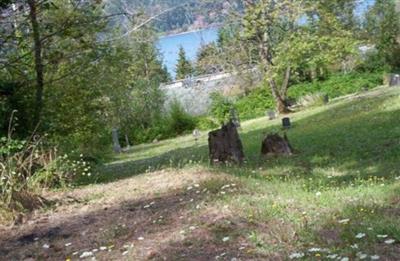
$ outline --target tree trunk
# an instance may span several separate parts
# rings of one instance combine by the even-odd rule
[[[286,114],[291,112],[291,111],[287,106],[284,100],[280,98],[277,98],[275,99],[276,103],[276,108],[280,115],[281,114]]]
[[[282,155],[292,155],[293,153],[293,149],[289,142],[285,132],[283,139],[280,135],[276,134],[270,134],[265,137],[262,143],[261,148],[261,154],[265,156],[269,156],[271,155],[275,156]]]
[[[32,28],[32,32],[34,43],[34,57],[36,76],[36,89],[35,108],[33,118],[33,122],[35,125],[39,124],[41,116],[43,105],[43,100],[44,78],[44,73],[42,57],[42,44],[40,38],[40,28],[37,17],[37,4],[35,0],[27,0],[30,10],[29,15]]]
[[[209,136],[208,140],[210,161],[211,164],[218,163],[234,162],[242,165],[244,158],[243,147],[238,133],[235,124],[231,121],[220,129],[215,131],[209,132],[208,137]]]

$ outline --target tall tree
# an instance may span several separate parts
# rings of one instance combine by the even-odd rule
[[[183,79],[188,76],[190,76],[194,71],[191,62],[186,58],[186,54],[184,49],[182,46],[179,48],[178,59],[176,69],[176,79]]]
[[[335,61],[344,59],[353,51],[355,46],[350,33],[340,26],[335,15],[330,15],[323,24],[321,19],[314,20],[316,15],[324,16],[315,1],[283,0],[261,0],[257,1],[247,1],[247,9],[243,21],[244,32],[242,40],[246,42],[248,46],[257,52],[265,81],[269,86],[276,103],[277,109],[280,113],[286,113],[290,111],[286,105],[287,94],[292,74],[300,68],[314,68],[323,64],[330,64]],[[306,22],[307,14],[311,14]]]
[[[35,0],[27,0],[29,8],[29,14],[32,31],[33,43],[34,55],[36,78],[36,94],[34,114],[34,121],[33,119],[34,124],[38,124],[40,120],[43,103],[44,78],[44,68],[42,56],[42,47],[41,32],[40,26],[38,20],[38,9],[39,3]]]
[[[396,2],[393,0],[376,0],[374,4],[367,12],[364,26],[365,30],[365,34],[364,35],[365,39],[375,46],[378,52],[376,58],[376,59],[381,59],[382,64],[387,66],[389,70],[400,70],[400,61],[398,58],[400,54],[400,13],[398,9],[396,9]]]

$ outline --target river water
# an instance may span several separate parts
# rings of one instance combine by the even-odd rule
[[[204,45],[208,44],[217,40],[218,36],[218,28],[210,28],[202,30],[193,32],[189,32],[175,35],[167,36],[160,38],[157,44],[158,49],[162,55],[164,65],[165,65],[173,78],[176,74],[176,67],[178,56],[180,46],[182,46],[186,52],[186,56],[189,60],[194,61],[196,57],[198,50]]]

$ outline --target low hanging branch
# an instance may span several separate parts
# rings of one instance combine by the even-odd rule
[[[185,5],[186,4],[182,4],[165,10],[155,15],[150,17],[144,21],[135,26],[131,29],[125,33],[120,36],[111,39],[107,39],[102,42],[109,42],[118,40],[128,36],[132,33],[137,31],[143,27],[148,24],[162,15],[172,11]]]

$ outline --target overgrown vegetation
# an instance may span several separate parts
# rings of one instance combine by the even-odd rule
[[[204,129],[216,127],[227,120],[235,109],[242,120],[263,116],[266,110],[275,107],[281,112],[288,112],[289,100],[308,99],[308,104],[318,104],[322,97],[334,98],[342,95],[368,90],[380,84],[383,73],[399,70],[397,57],[399,52],[399,17],[393,0],[377,0],[359,19],[355,18],[356,1],[323,0],[313,1],[281,0],[235,1],[232,10],[237,12],[220,31],[218,42],[200,50],[198,59],[193,68],[181,48],[177,77],[182,79],[195,73],[228,72],[258,70],[263,75],[262,87],[235,99],[214,94],[210,115],[199,117],[189,116],[176,101],[166,109],[164,96],[159,85],[172,79],[162,64],[161,55],[155,46],[158,32],[173,30],[185,24],[181,7],[147,13],[132,9],[123,0],[113,7],[111,1],[88,1],[38,0],[16,1],[1,1],[0,10],[1,21],[0,34],[0,77],[1,203],[5,208],[18,211],[31,207],[24,205],[29,197],[39,204],[42,199],[37,191],[46,188],[66,187],[79,177],[92,175],[87,161],[94,163],[105,162],[112,157],[112,131],[118,130],[120,142],[127,145],[156,141],[188,133],[197,128]],[[206,8],[229,8],[221,1],[215,2],[206,0]],[[11,132],[9,125],[9,118],[19,118]],[[208,17],[214,22],[226,14],[218,15],[214,17]],[[167,17],[168,22],[162,26],[161,17]],[[192,9],[201,6],[190,1]],[[368,52],[360,51],[361,47],[368,47]],[[130,21],[122,25],[115,21]],[[180,4],[175,0],[166,3]],[[189,18],[189,25],[195,21]],[[143,6],[146,11],[148,3]]]
[[[369,90],[383,84],[383,72],[354,72],[347,74],[334,74],[323,80],[316,80],[312,82],[304,82],[291,85],[288,91],[288,97],[295,103],[302,104],[301,100],[306,96],[315,94],[326,95],[330,99],[345,95]],[[234,99],[215,94],[213,100],[213,104],[211,108],[211,116],[221,122],[229,117],[230,108],[235,108],[241,120],[246,120],[258,117],[266,116],[267,110],[274,110],[275,106],[275,102],[270,91],[265,88],[260,87],[253,90],[247,95]]]

